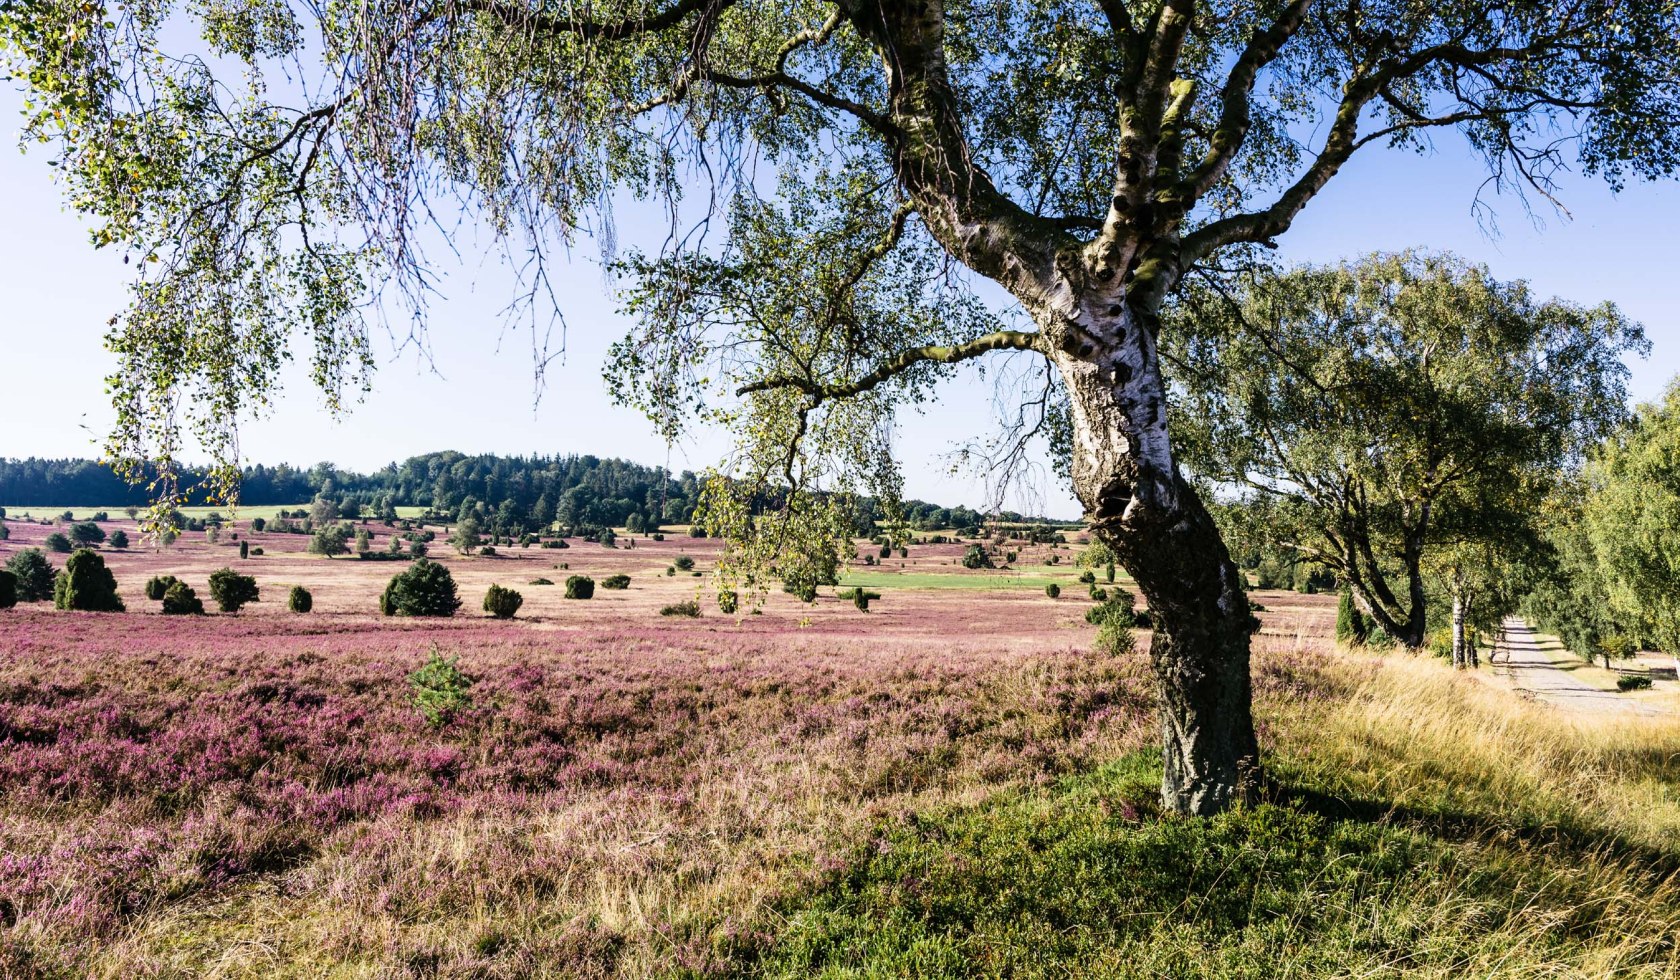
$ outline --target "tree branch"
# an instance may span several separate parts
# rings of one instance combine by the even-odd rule
[[[966,361],[996,350],[1040,350],[1041,334],[1037,332],[1003,330],[954,345],[930,345],[901,351],[882,363],[866,376],[851,382],[826,384],[805,378],[778,376],[744,386],[737,390],[737,396],[792,387],[812,397],[814,405],[863,393],[918,364],[927,362],[950,364]]]

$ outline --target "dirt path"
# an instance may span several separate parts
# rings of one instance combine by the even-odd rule
[[[1582,661],[1558,647],[1541,643],[1532,629],[1521,619],[1513,617],[1505,621],[1505,641],[1496,652],[1492,660],[1496,673],[1504,672],[1516,690],[1543,702],[1572,710],[1598,714],[1663,715],[1669,713],[1660,706],[1637,700],[1621,693],[1602,690],[1573,675],[1572,670],[1580,666]]]

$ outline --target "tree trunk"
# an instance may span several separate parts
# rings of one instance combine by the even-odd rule
[[[1155,356],[1153,337],[1131,316],[1111,306],[1103,330],[1124,340],[1117,350],[1092,357],[1089,349],[1060,352],[1055,359],[1069,390],[1073,420],[1073,483],[1095,531],[1114,551],[1147,600],[1154,631],[1150,650],[1159,696],[1163,742],[1163,801],[1170,810],[1208,816],[1252,795],[1259,778],[1259,754],[1252,721],[1248,646],[1253,622],[1241,578],[1208,511],[1177,468],[1167,436],[1165,389]]]
[[[1455,589],[1452,599],[1452,658],[1454,667],[1461,670],[1467,668],[1468,658],[1465,631],[1465,610],[1462,590]]]

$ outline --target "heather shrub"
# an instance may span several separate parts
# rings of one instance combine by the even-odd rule
[[[435,726],[446,724],[458,713],[471,707],[469,690],[474,681],[459,670],[456,657],[445,658],[434,643],[427,660],[408,677],[413,692],[411,701],[427,722]]]
[[[0,569],[0,609],[9,609],[17,604],[17,577],[9,571]]]
[[[512,619],[523,603],[522,595],[517,591],[492,584],[485,595],[482,605],[484,611],[499,619]]]
[[[187,583],[177,580],[171,583],[162,597],[162,612],[167,615],[201,615],[205,612],[202,602],[197,596],[195,592]]]
[[[381,598],[381,612],[387,616],[452,617],[461,605],[452,574],[442,565],[423,558],[417,560],[406,570],[393,577]]]
[[[45,544],[48,550],[57,553],[68,553],[72,551],[72,544],[70,540],[63,532],[53,532],[46,537]]]
[[[119,529],[111,533],[108,539],[108,543],[113,549],[122,550],[127,549],[131,541],[125,531]]]
[[[288,607],[291,612],[301,614],[310,612],[313,604],[312,594],[304,587],[300,585],[294,585],[291,589],[288,596]]]
[[[75,552],[55,578],[54,591],[54,604],[57,609],[105,612],[123,612],[126,608],[117,593],[117,583],[101,556],[93,549],[83,548]]]
[[[690,556],[685,554],[677,556],[674,560],[673,564],[676,569],[683,571],[692,571],[695,566],[695,560]]]
[[[211,597],[222,613],[237,613],[246,603],[259,601],[259,590],[254,577],[240,574],[226,567],[210,574],[208,584]]]
[[[698,603],[693,600],[686,600],[664,606],[660,611],[661,616],[695,618],[700,617],[701,613]]]
[[[604,589],[615,590],[623,590],[627,589],[631,581],[629,576],[624,574],[615,574],[605,578],[600,582],[600,586]]]
[[[594,593],[595,583],[593,579],[588,576],[574,575],[566,579],[564,596],[568,599],[591,599]]]
[[[1050,583],[1046,585],[1045,591],[1047,596],[1053,599],[1058,598],[1061,593],[1061,589],[1058,583]]]
[[[16,578],[16,588],[18,600],[24,602],[44,601],[50,599],[53,594],[55,571],[43,552],[37,548],[28,548],[18,552],[9,559],[6,567]]]

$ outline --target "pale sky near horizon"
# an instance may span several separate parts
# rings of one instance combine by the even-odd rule
[[[376,335],[374,391],[342,421],[331,420],[308,382],[296,371],[271,417],[242,427],[241,450],[247,462],[311,464],[324,460],[363,472],[420,453],[446,449],[513,454],[587,453],[661,465],[667,450],[643,417],[610,404],[600,373],[604,352],[626,327],[605,287],[593,244],[583,243],[564,275],[569,332],[567,358],[550,368],[546,393],[534,408],[527,338],[510,332],[497,353],[498,313],[510,298],[505,274],[462,242],[467,261],[442,284],[447,299],[432,306],[429,334],[438,371]],[[1417,247],[1451,251],[1486,264],[1501,279],[1529,279],[1538,294],[1589,304],[1611,299],[1644,325],[1654,346],[1650,359],[1631,364],[1633,398],[1651,400],[1680,368],[1680,280],[1671,230],[1680,227],[1680,186],[1633,183],[1618,196],[1590,177],[1568,176],[1561,196],[1573,219],[1543,210],[1543,227],[1535,228],[1514,198],[1496,199],[1501,235],[1489,238],[1470,212],[1482,171],[1461,144],[1449,137],[1427,157],[1377,148],[1361,151],[1279,241],[1286,261],[1328,262],[1366,252]],[[0,90],[0,133],[0,213],[7,217],[0,243],[0,382],[8,423],[0,429],[0,457],[95,457],[111,412],[101,380],[115,365],[101,343],[108,319],[123,308],[128,271],[119,255],[92,250],[78,217],[64,209],[42,147],[22,156],[14,150],[19,98]],[[906,414],[897,440],[909,497],[982,507],[987,497],[981,481],[966,472],[953,473],[948,455],[961,440],[985,434],[994,417],[990,385],[969,373],[946,387],[924,415]],[[671,449],[671,466],[698,470],[720,458],[728,438],[714,432]],[[1011,501],[1011,506],[1074,518],[1080,510],[1067,491],[1046,477],[1042,500]],[[636,228],[628,221],[619,234],[626,246],[636,244]]]

